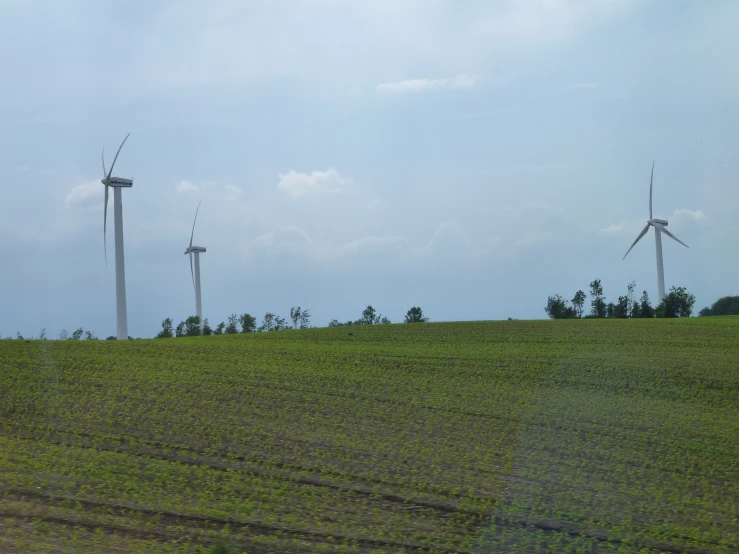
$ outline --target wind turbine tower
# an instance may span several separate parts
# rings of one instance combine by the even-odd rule
[[[104,176],[101,181],[105,188],[104,213],[104,244],[106,264],[107,266],[107,208],[110,188],[114,188],[114,226],[116,281],[116,328],[118,340],[128,340],[125,275],[122,208],[122,188],[131,188],[134,180],[116,177],[112,177],[112,172],[118,156],[130,133],[122,141],[109,171],[105,170],[104,149],[103,147],[102,161]]]
[[[202,313],[201,294],[200,266],[199,255],[206,252],[206,247],[193,246],[193,241],[195,225],[200,206],[199,202],[196,212],[193,225],[189,247],[185,250],[185,254],[190,256],[191,274],[195,291],[195,296],[196,314],[199,318],[201,331],[202,331],[204,324]],[[194,256],[194,271],[193,268],[193,254]]]
[[[656,256],[657,268],[659,304],[661,303],[665,295],[664,271],[661,234],[663,233],[674,240],[686,247],[689,247],[666,229],[669,221],[662,219],[653,219],[652,200],[654,161],[653,163],[650,181],[649,210],[649,219],[645,227],[638,236],[624,256],[624,259],[642,237],[647,234],[651,225],[655,230]]]

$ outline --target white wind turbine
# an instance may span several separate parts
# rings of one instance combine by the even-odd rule
[[[201,296],[200,264],[199,257],[200,253],[205,253],[207,248],[193,245],[193,241],[195,225],[200,206],[199,202],[195,216],[189,246],[185,251],[185,254],[190,256],[191,276],[192,277],[195,290],[195,294],[196,314],[199,318],[201,331],[202,331],[204,324],[202,313]],[[193,253],[194,255],[194,272],[193,269]]]
[[[131,188],[134,180],[115,177],[111,177],[117,158],[130,133],[124,139],[117,152],[109,171],[105,169],[104,152],[103,147],[102,161],[104,176],[101,181],[105,187],[104,224],[104,244],[106,264],[107,266],[107,242],[106,238],[107,228],[107,209],[109,194],[109,186],[114,188],[114,224],[116,279],[116,327],[118,340],[128,340],[125,276],[123,233],[121,188]]]
[[[664,273],[661,234],[663,233],[688,248],[688,245],[684,243],[666,229],[668,222],[667,220],[653,218],[652,205],[653,174],[654,166],[654,161],[653,163],[650,181],[649,212],[649,218],[645,227],[638,236],[624,256],[624,259],[642,237],[647,234],[650,226],[654,227],[655,231],[656,251],[659,301],[661,303],[665,295]]]

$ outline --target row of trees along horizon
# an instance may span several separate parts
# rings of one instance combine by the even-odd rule
[[[618,297],[617,302],[606,302],[600,279],[595,279],[590,285],[590,310],[586,313],[585,308],[587,294],[579,289],[570,301],[558,294],[548,297],[545,313],[552,319],[605,318],[678,318],[691,317],[696,300],[694,295],[688,292],[685,287],[673,286],[658,305],[653,308],[646,289],[638,300],[635,295],[636,285],[634,281],[628,285],[626,294]],[[739,315],[739,296],[727,296],[719,299],[710,307],[703,308],[698,316]]]
[[[201,327],[199,317],[195,315],[189,317],[182,321],[175,327],[172,318],[166,318],[161,322],[162,329],[154,338],[170,338],[278,331],[290,329],[316,328],[310,325],[311,317],[310,310],[299,307],[291,307],[290,314],[291,325],[287,319],[270,312],[265,314],[259,327],[255,317],[247,313],[239,315],[233,313],[223,322],[212,328],[206,317]],[[391,324],[390,319],[377,312],[372,306],[368,305],[357,320],[343,322],[333,319],[329,322],[328,327],[341,326],[383,324]],[[84,336],[85,340],[99,340],[93,331],[85,331],[79,328],[70,335],[66,329],[59,334],[58,340],[81,340]],[[417,323],[430,321],[424,315],[421,307],[416,306],[409,309],[405,316],[404,323]],[[45,327],[37,338],[43,340],[48,339]],[[26,340],[21,334],[17,333],[17,339]],[[105,340],[116,340],[116,336],[110,336]]]
[[[162,321],[162,329],[155,338],[170,338],[258,332],[264,332],[279,331],[289,329],[302,329],[311,327],[310,323],[311,315],[310,310],[299,307],[290,308],[290,321],[271,312],[265,314],[259,327],[255,317],[247,313],[239,315],[235,314],[230,315],[226,322],[221,322],[213,330],[206,317],[201,327],[199,317],[194,315],[181,322],[174,328],[172,318],[167,318]],[[378,312],[369,304],[359,319],[342,323],[335,319],[329,321],[328,327],[338,326],[384,324],[391,324],[390,320]],[[420,307],[412,307],[406,314],[404,323],[428,322]]]
[[[584,312],[587,296],[582,290],[578,290],[570,302],[558,294],[548,297],[545,311],[550,319],[607,318],[664,318],[691,317],[696,298],[683,287],[673,287],[658,306],[652,307],[648,294],[645,290],[638,300],[635,296],[636,285],[633,281],[627,287],[627,295],[618,297],[617,302],[606,302],[600,279],[596,279],[590,285],[590,311]],[[206,317],[201,328],[199,316],[190,316],[175,327],[171,318],[165,318],[162,322],[162,329],[154,338],[168,338],[279,331],[289,329],[315,328],[310,325],[311,312],[298,306],[290,309],[290,321],[271,312],[265,314],[259,327],[255,317],[247,313],[230,315],[227,320],[218,324],[214,330]],[[739,315],[739,296],[725,296],[699,312],[699,316]],[[328,323],[328,327],[376,324],[391,324],[390,320],[368,305],[359,319],[343,322],[333,319]],[[57,340],[99,340],[94,332],[81,327],[70,333],[65,329],[60,332]],[[429,322],[420,307],[411,307],[406,314],[404,323]],[[44,341],[48,338],[45,327],[37,338]],[[29,341],[17,332],[16,339]],[[110,336],[105,340],[116,340],[116,336]],[[4,337],[7,341],[13,337]]]

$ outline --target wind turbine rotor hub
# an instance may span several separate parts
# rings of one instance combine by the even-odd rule
[[[667,226],[668,224],[668,220],[658,219],[655,218],[653,219],[648,220],[648,223],[651,224],[656,223],[663,226]]]

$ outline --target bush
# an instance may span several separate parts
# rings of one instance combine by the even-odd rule
[[[695,296],[691,294],[683,287],[675,287],[673,286],[655,311],[656,317],[665,318],[677,318],[690,317],[692,314],[692,310],[695,303]]]
[[[733,315],[739,315],[739,296],[726,296],[717,300],[710,308],[706,307],[699,312],[699,316],[710,316]]]

